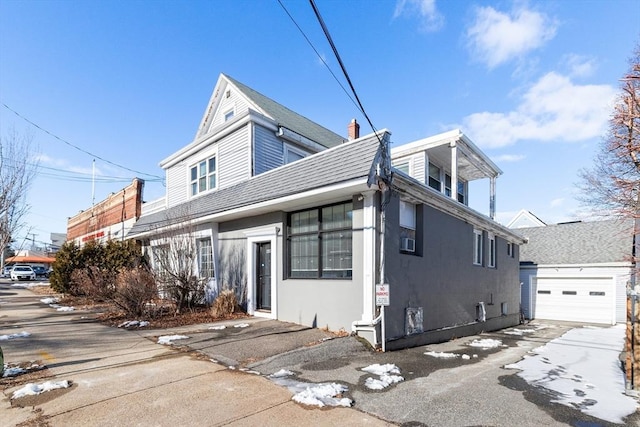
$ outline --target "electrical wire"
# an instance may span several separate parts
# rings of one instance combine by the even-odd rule
[[[354,95],[360,110],[368,122],[370,126],[378,138],[381,145],[383,143],[378,135],[377,131],[365,110],[359,98],[354,86],[343,62],[328,30],[314,0],[309,0],[314,12],[329,43],[339,64],[353,94]]]
[[[12,112],[17,116],[28,123],[45,133],[65,144],[85,154],[87,154],[93,157],[111,165],[134,173],[160,179],[165,179],[160,176],[146,173],[129,168],[113,162],[106,159],[90,152],[71,143],[47,130],[37,124],[19,113],[7,105],[6,103],[2,102],[2,105],[8,110]]]

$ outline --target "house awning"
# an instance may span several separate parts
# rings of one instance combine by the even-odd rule
[[[55,258],[33,255],[28,255],[24,256],[19,256],[9,257],[5,259],[5,264],[11,263],[15,264],[22,263],[33,263],[48,264],[52,264],[55,260]]]

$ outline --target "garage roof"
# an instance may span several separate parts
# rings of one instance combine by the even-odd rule
[[[617,262],[629,262],[633,245],[633,220],[626,220],[617,219],[602,221],[562,223],[539,227],[521,228],[513,231],[521,234],[530,241],[520,247],[520,261],[538,264],[583,264]]]

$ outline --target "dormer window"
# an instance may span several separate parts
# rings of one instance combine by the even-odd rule
[[[190,179],[191,197],[207,191],[215,189],[217,185],[217,172],[216,157],[212,155],[209,159],[201,161],[199,164],[195,165],[190,168]]]

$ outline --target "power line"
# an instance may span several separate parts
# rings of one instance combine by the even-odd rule
[[[362,110],[361,109],[337,77],[321,55],[290,13],[281,0],[277,0],[280,5],[300,32],[307,42],[330,73],[338,84],[342,89],[346,95],[358,109]]]
[[[359,98],[352,82],[337,49],[335,45],[320,13],[318,9],[315,4],[315,0],[309,0],[314,12],[329,43],[339,64],[352,92],[355,97],[358,106],[360,110],[368,122],[370,126],[378,138],[381,144],[380,138],[377,133],[377,131],[365,110]]]
[[[93,157],[111,165],[137,174],[139,175],[143,175],[161,179],[165,179],[159,176],[142,172],[126,167],[103,158],[77,146],[71,143],[47,130],[43,128],[34,122],[19,113],[13,109],[3,102],[2,101],[2,105],[7,109],[23,120],[45,133],[65,144],[85,154],[87,154]]]

